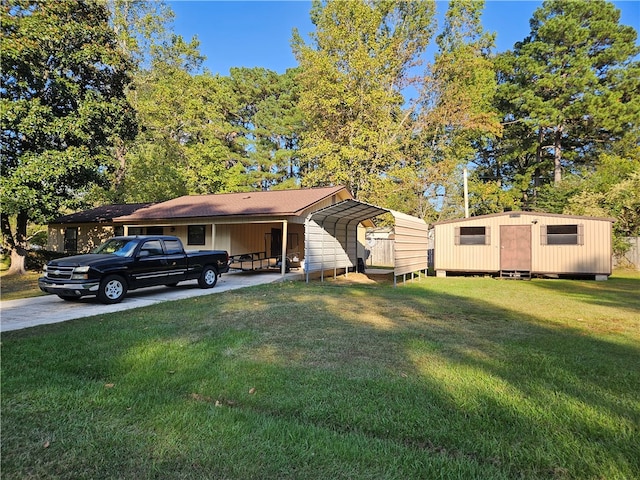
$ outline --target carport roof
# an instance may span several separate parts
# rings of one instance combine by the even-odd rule
[[[364,220],[371,219],[385,213],[391,212],[391,210],[361,202],[356,200],[349,199],[321,209],[310,214],[308,217],[318,223],[322,224],[328,221],[347,223],[354,222],[360,222]]]
[[[374,218],[385,213],[391,213],[396,221],[400,219],[411,222],[421,224],[427,224],[422,219],[393,210],[369,204],[351,199],[343,201],[311,213],[308,218],[312,219],[318,223],[323,223],[328,220],[337,222],[341,220],[352,221],[361,221]]]

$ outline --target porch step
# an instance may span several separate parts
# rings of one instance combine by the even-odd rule
[[[503,279],[528,280],[532,279],[531,278],[531,271],[509,270],[500,270],[500,278]]]

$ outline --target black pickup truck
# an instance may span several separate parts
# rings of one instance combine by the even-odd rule
[[[44,267],[44,275],[38,281],[39,287],[42,291],[55,294],[65,300],[74,300],[86,295],[95,295],[102,303],[111,304],[120,302],[129,290],[160,285],[174,286],[183,281],[197,279],[200,288],[211,288],[216,285],[218,276],[229,271],[228,263],[229,257],[227,251],[201,251],[185,252],[180,239],[173,236],[123,236],[112,238],[96,249],[93,253],[62,258],[51,261]]]

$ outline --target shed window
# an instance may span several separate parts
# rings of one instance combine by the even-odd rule
[[[541,227],[541,244],[546,245],[583,245],[583,224],[571,224],[569,225],[549,225]]]
[[[455,232],[455,245],[486,245],[490,244],[490,227],[486,226],[471,226],[469,227],[456,227]]]
[[[188,245],[205,245],[205,225],[189,225],[188,228]]]

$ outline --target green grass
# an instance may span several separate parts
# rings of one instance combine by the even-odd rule
[[[44,295],[46,294],[39,290],[37,280],[42,274],[42,272],[28,271],[23,275],[0,275],[0,300],[12,300],[22,298],[27,298]]]
[[[2,334],[2,478],[115,478],[209,479],[213,478],[486,479],[625,479],[640,478],[640,275],[616,274],[607,282],[553,280],[503,281],[481,278],[429,278],[394,288],[387,284],[350,285],[339,282],[274,284]]]

